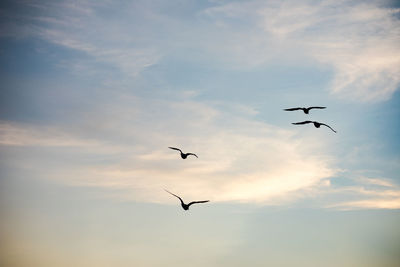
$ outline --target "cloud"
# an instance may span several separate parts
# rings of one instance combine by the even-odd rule
[[[399,195],[395,198],[380,198],[364,200],[346,202],[338,204],[332,206],[330,207],[338,208],[342,210],[364,209],[400,209],[400,199]]]
[[[354,188],[336,188],[328,180],[338,172],[331,157],[327,156],[330,144],[319,144],[303,135],[255,119],[258,111],[251,107],[223,102],[207,102],[195,101],[203,88],[198,84],[195,90],[187,90],[174,100],[141,98],[128,94],[142,83],[128,83],[122,91],[118,79],[109,79],[108,89],[127,93],[105,99],[103,93],[89,99],[90,107],[84,105],[68,114],[75,119],[44,126],[0,121],[0,145],[5,148],[30,152],[20,154],[19,164],[28,164],[38,176],[57,180],[68,185],[105,187],[123,199],[158,202],[171,199],[161,190],[165,187],[190,199],[208,197],[215,201],[226,201],[271,204],[289,203],[301,198],[322,194],[350,194],[350,200],[342,203],[342,207],[364,207],[397,202],[396,187],[388,181],[361,177]],[[335,95],[356,100],[377,101],[389,98],[398,87],[400,59],[398,10],[381,6],[374,2],[325,1],[321,3],[306,1],[279,1],[213,2],[207,6],[185,5],[172,12],[160,2],[125,3],[117,9],[112,2],[88,2],[78,5],[73,1],[49,2],[28,2],[32,12],[9,14],[8,20],[1,24],[2,37],[24,38],[35,37],[57,46],[78,52],[74,59],[61,55],[61,65],[72,66],[85,75],[91,70],[96,72],[105,64],[122,73],[121,77],[136,77],[149,67],[172,58],[176,62],[206,63],[211,69],[236,70],[257,70],[271,64],[323,67],[329,66],[333,73],[330,90]],[[176,146],[198,153],[199,159],[182,160],[167,146]],[[159,92],[174,85],[160,83]],[[155,90],[145,81],[145,89]],[[54,166],[46,163],[50,159]]]
[[[88,146],[94,146],[96,145],[89,140],[80,140],[73,137],[59,130],[55,129],[51,127],[41,127],[1,121],[0,124],[0,145],[7,146],[57,146],[61,147],[70,146],[75,146],[79,147]]]
[[[399,209],[400,189],[391,179],[357,174],[338,170],[335,166],[336,160],[329,154],[331,143],[320,144],[314,141],[317,136],[313,135],[312,139],[293,130],[284,129],[255,119],[257,113],[243,105],[201,102],[187,99],[186,95],[175,101],[124,96],[116,104],[103,104],[97,108],[93,107],[76,115],[76,120],[47,126],[1,121],[0,126],[0,144],[3,154],[9,158],[3,165],[10,162],[19,169],[27,171],[33,178],[46,179],[70,186],[104,188],[102,197],[131,201],[166,203],[176,202],[163,192],[164,188],[181,195],[185,200],[207,198],[214,202],[249,203],[260,205],[285,205],[299,203],[303,200],[313,200],[313,206],[344,210],[363,209]],[[182,160],[175,151],[169,150],[167,146],[176,146],[188,151],[197,153],[199,157]],[[341,173],[340,179],[347,179],[351,183],[337,184],[334,178]],[[315,132],[322,135],[326,132]]]
[[[338,186],[329,188],[327,194],[333,194],[340,196],[340,200],[337,200],[333,203],[327,205],[328,208],[333,208],[343,210],[366,209],[400,209],[400,188],[397,184],[392,183],[390,179],[365,177],[361,176],[361,177],[350,179],[356,184],[349,186]]]
[[[299,65],[318,63],[318,67],[330,67],[334,75],[328,89],[332,94],[347,99],[367,101],[379,101],[388,99],[399,88],[400,56],[400,21],[398,17],[399,9],[382,6],[380,1],[325,1],[321,2],[309,1],[255,1],[241,2],[211,2],[204,6],[181,5],[175,12],[167,12],[162,2],[149,3],[141,2],[128,4],[123,2],[117,11],[114,2],[103,1],[94,3],[88,1],[78,5],[73,1],[53,2],[34,2],[29,4],[36,12],[25,14],[13,14],[9,20],[0,26],[11,36],[15,36],[17,31],[23,36],[31,35],[67,48],[83,52],[92,58],[78,59],[109,64],[116,67],[127,76],[135,77],[144,70],[170,56],[192,61],[205,61],[217,68],[244,70],[259,68],[266,65],[280,63]],[[72,62],[71,66],[82,66],[82,61],[80,64]],[[190,21],[186,16],[187,11],[191,14]],[[110,10],[104,17],[104,9]]]
[[[148,202],[163,202],[171,200],[162,190],[166,188],[188,199],[209,198],[214,202],[240,202],[278,205],[284,203],[289,203],[304,196],[300,191],[310,188],[325,186],[321,181],[333,175],[335,171],[331,166],[331,159],[315,150],[321,146],[312,145],[306,140],[298,141],[293,132],[268,124],[254,120],[251,113],[238,117],[236,112],[223,111],[209,104],[187,100],[183,102],[172,102],[160,100],[136,99],[139,106],[134,105],[135,97],[129,105],[105,107],[99,110],[89,112],[71,125],[36,126],[3,122],[0,126],[0,142],[3,147],[21,147],[24,152],[19,156],[20,165],[29,166],[31,175],[35,172],[39,177],[57,181],[73,186],[103,187],[109,190],[110,194],[118,193],[119,198]],[[168,149],[167,146],[177,146],[186,151],[198,153],[199,159],[191,158],[182,160],[176,152]],[[32,149],[31,146],[52,148],[42,150]],[[88,155],[94,159],[88,162]],[[71,151],[65,147],[75,147]]]
[[[357,180],[365,184],[378,185],[378,186],[389,187],[395,187],[395,185],[387,179],[379,178],[375,178],[361,177],[357,179]]]
[[[251,21],[252,31],[242,31],[242,36],[238,40],[248,40],[242,46],[250,52],[242,50],[236,50],[236,57],[243,57],[259,65],[275,59],[274,54],[282,58],[293,62],[314,60],[332,67],[334,74],[330,89],[333,94],[346,98],[368,101],[387,100],[399,86],[400,54],[398,43],[400,43],[400,21],[397,16],[400,9],[382,7],[379,2],[347,1],[326,1],[318,3],[314,1],[294,1],[274,2],[252,1],[250,2],[236,2],[210,8],[204,13],[214,18],[217,25],[229,19]],[[237,30],[241,32],[240,26]],[[262,31],[256,30],[260,27]]]
[[[155,47],[149,44],[138,44],[137,39],[139,39],[138,34],[129,30],[129,15],[124,13],[119,17],[120,21],[113,20],[107,21],[99,13],[104,8],[111,8],[111,3],[107,1],[99,1],[95,3],[88,1],[83,1],[78,4],[74,1],[53,2],[49,1],[18,2],[19,9],[9,10],[5,14],[8,18],[7,22],[1,23],[0,28],[4,29],[1,35],[2,37],[23,38],[35,37],[65,48],[75,50],[87,56],[79,58],[78,62],[71,60],[69,66],[88,66],[95,68],[96,63],[105,63],[117,68],[125,75],[134,77],[148,67],[157,63],[160,58],[160,54]],[[25,12],[28,8],[32,12]],[[65,59],[63,65],[67,64]],[[78,68],[78,72],[82,69]]]

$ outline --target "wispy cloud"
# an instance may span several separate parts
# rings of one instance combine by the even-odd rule
[[[206,13],[214,18],[217,24],[225,17],[233,18],[252,22],[253,29],[248,40],[244,46],[249,48],[249,43],[260,44],[252,49],[253,52],[237,51],[242,56],[251,60],[255,58],[247,57],[256,51],[258,58],[253,62],[266,63],[274,57],[270,54],[277,54],[284,58],[290,57],[297,60],[303,56],[303,60],[314,59],[333,68],[334,75],[330,90],[334,94],[344,97],[367,101],[375,101],[388,99],[399,86],[400,56],[398,43],[400,43],[400,21],[397,16],[399,9],[382,7],[379,2],[327,1],[317,3],[313,1],[294,1],[274,2],[253,1],[249,2],[236,2],[208,9]],[[258,31],[257,27],[261,28],[263,32]]]
[[[211,61],[223,68],[244,69],[252,69],[261,67],[271,63],[284,61],[288,64],[306,64],[312,62],[332,69],[333,75],[329,88],[332,93],[343,98],[371,101],[387,100],[399,86],[400,58],[399,46],[400,40],[400,21],[398,17],[399,9],[382,6],[380,2],[348,1],[300,1],[268,2],[255,0],[243,2],[212,3],[193,12],[193,19],[189,21],[184,17],[185,5],[173,15],[165,11],[161,3],[145,4],[123,4],[124,9],[119,11],[119,20],[112,19],[102,15],[104,8],[112,8],[112,4],[107,1],[94,3],[87,2],[77,5],[74,1],[35,3],[33,7],[41,11],[36,15],[26,15],[7,22],[3,27],[10,34],[14,35],[19,31],[24,37],[29,33],[61,46],[84,52],[97,62],[104,62],[117,67],[126,75],[134,77],[148,67],[158,63],[166,56],[173,54],[187,59]],[[12,32],[6,29],[12,27]]]
[[[140,43],[138,33],[130,31],[129,24],[129,15],[125,14],[121,17],[121,21],[110,21],[104,20],[102,16],[98,14],[99,9],[107,7],[111,4],[107,1],[101,1],[94,3],[83,1],[78,4],[74,1],[50,2],[52,1],[20,3],[21,7],[25,8],[29,7],[35,11],[27,14],[21,10],[12,10],[6,15],[10,18],[6,23],[2,23],[0,27],[4,28],[3,37],[13,37],[17,38],[38,37],[49,42],[63,47],[81,52],[87,55],[86,59],[81,59],[82,63],[71,62],[70,66],[79,65],[86,61],[98,62],[103,63],[107,63],[117,68],[126,75],[134,77],[146,68],[156,63],[159,59],[161,54],[156,49],[154,45]]]
[[[39,1],[29,3],[36,11],[28,14],[8,14],[13,18],[1,26],[14,25],[4,36],[24,38],[34,36],[61,47],[77,51],[88,56],[60,62],[86,73],[99,62],[116,67],[124,76],[135,77],[149,67],[172,55],[175,60],[203,61],[215,68],[242,70],[255,69],[278,62],[301,65],[317,63],[316,67],[329,66],[333,71],[331,92],[340,96],[369,101],[386,100],[399,85],[399,30],[398,10],[381,6],[373,2],[325,1],[321,3],[306,1],[267,2],[263,1],[231,2],[217,2],[193,8],[190,21],[183,16],[185,9],[178,9],[174,15],[159,7],[162,3],[142,4],[128,4],[114,13],[108,10],[113,6],[110,2],[75,4],[69,1],[55,3]],[[129,197],[144,201],[162,201],[170,196],[160,194],[160,189],[167,187],[174,191],[183,192],[189,198],[208,196],[215,201],[232,201],[271,204],[281,204],[310,195],[337,191],[328,181],[337,172],[332,157],[327,156],[328,144],[319,144],[307,137],[255,119],[258,111],[252,107],[224,102],[207,102],[195,101],[198,92],[188,89],[175,100],[140,98],[128,93],[114,98],[115,102],[98,98],[88,109],[82,108],[74,121],[45,126],[22,124],[3,121],[0,125],[0,145],[7,147],[19,147],[25,149],[34,146],[56,149],[74,146],[73,152],[77,161],[83,152],[105,160],[100,165],[78,164],[74,161],[64,163],[62,172],[49,171],[47,176],[67,183],[84,186],[98,186],[126,191]],[[382,190],[398,190],[389,181],[366,178],[358,181],[360,186],[352,191],[357,196],[368,195],[368,199],[351,199],[345,206],[378,198],[384,201],[394,200],[382,198]],[[183,161],[166,148],[171,145],[198,153],[200,159]],[[26,158],[37,163],[29,166],[44,166],[46,162],[39,157]],[[119,81],[109,80],[109,87],[118,92],[114,85]],[[119,14],[118,20],[113,20],[113,14]],[[342,192],[350,192],[349,188],[341,188]],[[367,186],[388,187],[372,189]],[[39,172],[45,172],[46,168],[38,168]],[[104,16],[104,8],[109,16]]]
[[[340,196],[340,200],[337,200],[332,203],[327,205],[328,208],[333,208],[343,210],[366,209],[400,209],[400,187],[392,182],[390,179],[374,178],[366,177],[362,176],[357,178],[352,179],[355,185],[347,186],[336,186],[329,188],[327,194],[332,194]]]
[[[398,193],[396,197],[377,198],[373,199],[372,199],[353,201],[345,202],[331,206],[329,207],[338,208],[344,210],[365,209],[400,209],[400,198]]]
[[[42,127],[2,123],[0,130],[0,141],[3,146],[26,146],[28,151],[30,146],[74,146],[74,161],[58,167],[56,172],[43,168],[48,157],[44,155],[25,158],[21,164],[28,164],[44,177],[72,185],[102,187],[123,192],[120,197],[125,198],[128,191],[131,199],[154,202],[165,201],[170,197],[162,193],[162,189],[167,188],[190,198],[207,197],[217,202],[222,201],[245,202],[277,205],[293,201],[304,196],[300,191],[309,188],[323,186],[320,181],[334,175],[335,171],[331,166],[331,159],[320,153],[315,153],[316,146],[311,146],[305,141],[295,140],[294,133],[253,119],[251,114],[240,117],[207,104],[193,101],[177,102],[159,101],[141,100],[142,105],[135,108],[135,112],[128,106],[121,107],[128,116],[113,116],[118,109],[105,109],[82,116],[83,120],[72,125]],[[84,165],[74,162],[87,153],[95,153],[96,158],[108,158],[100,165]],[[170,145],[195,152],[199,155],[199,159],[182,160],[177,153],[168,149]],[[164,124],[161,117],[155,120],[150,117],[144,118],[153,112],[162,112],[167,119]],[[96,133],[90,140],[86,139],[92,132]],[[152,110],[155,106],[160,111]],[[102,122],[96,123],[100,117]]]
[[[375,185],[386,187],[395,187],[395,186],[390,180],[382,178],[373,178],[365,177],[361,177],[356,180],[360,181],[361,183]]]

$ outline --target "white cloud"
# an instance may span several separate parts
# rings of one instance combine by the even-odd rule
[[[164,187],[189,199],[210,198],[213,202],[228,201],[279,205],[293,201],[304,196],[300,191],[325,185],[321,181],[333,175],[335,171],[331,166],[331,160],[317,151],[322,146],[312,145],[307,139],[297,140],[292,132],[252,119],[251,114],[239,118],[236,113],[224,112],[204,103],[189,101],[172,103],[167,101],[142,99],[137,101],[141,105],[119,105],[112,108],[105,107],[82,116],[72,125],[45,127],[2,123],[0,129],[0,141],[3,146],[23,146],[23,150],[30,151],[29,146],[53,147],[51,155],[59,148],[60,158],[51,156],[52,165],[48,164],[48,150],[35,150],[28,153],[22,153],[20,163],[34,169],[30,173],[38,173],[39,177],[55,180],[69,185],[103,187],[109,189],[110,195],[120,191],[119,197],[149,202],[175,201],[162,191]],[[198,154],[199,159],[193,158],[182,160],[176,151],[169,150],[167,146],[175,146]],[[88,154],[95,159],[105,158],[99,164],[83,164]],[[72,153],[69,162],[65,162],[66,153]],[[66,150],[64,146],[74,146],[74,151]]]
[[[114,2],[83,2],[78,5],[73,1],[66,1],[58,3],[32,3],[33,7],[42,10],[37,16],[20,17],[1,25],[8,35],[15,35],[17,31],[23,36],[29,34],[40,37],[55,44],[81,51],[92,57],[95,62],[104,62],[117,67],[127,76],[135,77],[145,69],[161,61],[164,57],[172,55],[190,60],[203,60],[223,68],[236,69],[253,69],[274,62],[299,65],[314,63],[332,68],[333,76],[329,90],[339,97],[365,101],[376,101],[388,99],[399,86],[400,58],[400,21],[397,16],[400,9],[382,7],[381,2],[349,1],[256,1],[211,3],[208,8],[199,7],[189,21],[186,17],[184,6],[173,13],[166,12],[162,3],[123,3],[116,14]],[[111,10],[108,17],[103,15],[104,9]],[[83,64],[71,64],[78,67]]]
[[[86,53],[94,58],[96,62],[105,62],[117,67],[126,75],[134,77],[146,68],[153,65],[158,62],[160,56],[156,50],[150,47],[123,47],[116,45],[110,45],[102,43],[106,40],[90,40],[86,39],[82,32],[75,33],[67,32],[61,30],[41,29],[39,35],[48,41],[68,48],[78,50]],[[113,38],[111,35],[109,38]]]
[[[241,70],[257,69],[274,61],[300,65],[314,63],[330,66],[333,70],[331,93],[358,100],[373,101],[388,99],[400,83],[399,22],[397,9],[384,8],[373,2],[325,1],[320,3],[309,1],[256,1],[216,3],[211,8],[199,9],[196,16],[185,19],[181,9],[172,14],[157,8],[158,3],[133,5],[126,4],[125,8],[108,12],[113,3],[94,4],[87,2],[78,5],[73,2],[46,3],[39,1],[28,3],[42,12],[17,17],[1,25],[3,36],[19,38],[34,36],[63,47],[81,52],[89,56],[76,61],[60,63],[75,67],[86,75],[90,67],[97,68],[96,64],[85,65],[85,61],[106,63],[118,68],[124,75],[134,77],[166,56],[182,58],[188,61],[201,59],[214,67]],[[55,149],[75,147],[76,159],[84,152],[108,159],[102,166],[84,165],[75,166],[75,160],[62,167],[62,172],[48,170],[47,176],[70,184],[103,187],[122,190],[130,197],[144,201],[163,201],[170,197],[159,190],[165,187],[191,198],[209,197],[214,201],[233,201],[276,204],[331,190],[328,178],[337,172],[330,159],[325,156],[326,147],[317,145],[306,137],[300,140],[294,137],[293,132],[253,119],[259,111],[245,105],[234,105],[222,102],[209,104],[191,101],[200,92],[189,88],[178,101],[152,100],[123,95],[114,101],[94,101],[95,108],[77,116],[73,124],[41,126],[0,122],[0,145],[10,147],[24,147],[35,146]],[[364,207],[396,202],[397,187],[385,180],[359,178],[360,187],[331,192],[350,192],[367,198],[348,201],[341,205],[347,207]],[[171,145],[198,153],[201,158],[183,161],[166,148]],[[34,157],[27,160],[38,162],[39,172],[46,171],[44,159]],[[118,81],[108,81],[112,89]],[[107,16],[101,13],[103,8],[107,9]],[[367,189],[368,186],[389,187]],[[352,155],[348,160],[360,159]]]
[[[400,209],[400,188],[397,184],[392,183],[390,179],[382,178],[373,178],[361,176],[361,177],[350,179],[356,184],[349,186],[340,186],[332,187],[327,190],[326,194],[333,194],[339,196],[341,200],[337,200],[327,205],[328,208],[333,208],[343,210],[366,209]]]
[[[375,178],[361,177],[356,180],[358,180],[363,183],[368,184],[376,185],[386,187],[395,187],[395,186],[390,180],[382,178]]]
[[[70,146],[75,146],[79,147],[86,146],[95,146],[97,145],[89,140],[81,140],[67,134],[66,133],[51,127],[40,127],[15,123],[11,123],[4,121],[0,122],[0,145],[11,146],[57,146],[61,147]]]
[[[89,57],[80,58],[79,64],[73,61],[68,66],[82,66],[82,61],[87,65],[91,65],[92,68],[96,68],[93,63],[107,63],[117,68],[127,76],[135,77],[142,71],[148,67],[158,62],[161,56],[154,45],[147,43],[138,44],[139,37],[137,32],[131,31],[129,18],[126,13],[120,17],[120,21],[113,20],[108,21],[97,13],[103,8],[111,7],[112,3],[105,1],[92,2],[88,1],[84,1],[77,3],[74,1],[50,2],[40,2],[22,3],[35,11],[28,14],[17,12],[13,9],[10,14],[6,13],[9,18],[7,22],[0,25],[3,30],[0,36],[17,38],[38,37],[56,45],[82,52]],[[129,6],[130,10],[134,6]],[[89,60],[93,64],[88,64]]]
[[[372,199],[353,201],[337,204],[330,207],[338,208],[342,210],[364,209],[400,209],[400,199],[399,195],[395,198],[382,198]]]
[[[248,60],[257,65],[263,64],[275,58],[274,55],[279,55],[282,59],[296,61],[305,61],[307,57],[333,67],[334,75],[330,90],[333,94],[357,100],[375,101],[388,99],[398,87],[400,82],[400,49],[398,45],[400,41],[400,20],[396,17],[400,9],[382,7],[379,2],[329,1],[318,2],[312,1],[291,1],[275,2],[253,1],[231,3],[206,10],[205,14],[214,17],[216,25],[222,25],[221,18],[227,17],[250,22],[251,30],[238,28],[233,30],[241,31],[242,35],[232,42],[233,47],[240,42],[243,48],[235,51],[231,48],[234,57]],[[261,27],[262,31],[256,30]]]
[[[175,102],[124,96],[118,105],[103,105],[80,114],[73,123],[44,126],[4,122],[0,122],[0,144],[6,153],[16,146],[21,153],[13,163],[19,168],[39,177],[72,186],[105,188],[103,196],[119,199],[172,204],[176,201],[163,191],[164,188],[181,195],[186,200],[207,198],[214,202],[235,202],[268,205],[284,205],[307,199],[314,199],[314,206],[346,210],[355,209],[374,208],[399,209],[400,189],[391,179],[348,173],[338,170],[332,157],[328,156],[330,143],[320,144],[315,142],[315,134],[312,138],[253,119],[256,113],[246,106],[196,102],[183,96],[183,100]],[[168,150],[168,146],[181,147],[184,151],[195,152],[199,157],[182,160],[176,151]],[[330,179],[339,175],[343,178],[351,181],[350,185],[331,183]]]

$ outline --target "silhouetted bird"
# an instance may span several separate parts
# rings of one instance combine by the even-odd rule
[[[182,208],[187,211],[192,204],[203,203],[209,202],[209,200],[199,201],[193,201],[187,204],[184,203],[182,199],[178,196],[164,189],[167,192],[172,195],[176,197],[180,200]]]
[[[323,125],[329,128],[334,132],[336,133],[337,132],[328,125],[323,123],[322,123],[314,121],[302,121],[304,122],[291,123],[295,125],[299,125],[313,123],[316,128],[320,128],[321,125]]]
[[[300,110],[304,110],[302,111],[306,114],[309,114],[309,111],[312,109],[324,109],[327,107],[321,107],[315,106],[313,107],[304,108],[300,107],[294,108],[283,109],[286,111],[291,111]]]
[[[175,150],[180,151],[180,154],[182,159],[186,159],[189,155],[192,155],[196,157],[197,159],[198,157],[196,154],[192,153],[183,153],[179,148],[169,147],[171,149]]]

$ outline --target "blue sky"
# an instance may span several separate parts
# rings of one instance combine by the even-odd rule
[[[8,266],[189,266],[397,266],[399,262],[400,232],[396,226],[400,221],[400,145],[399,141],[400,27],[398,4],[390,1],[211,1],[6,1],[0,5],[0,75],[1,81],[0,100],[1,214],[4,219],[0,224],[2,263]],[[177,200],[166,193],[165,188],[181,196],[186,200],[210,198],[211,203],[195,206],[187,213],[180,209]],[[324,127],[317,129],[311,125],[295,126],[290,123],[309,119],[325,122],[337,130],[337,135]],[[283,112],[284,107],[326,105],[326,110],[312,110],[309,116],[299,112]],[[200,157],[183,160],[167,146],[175,146],[195,153]]]

